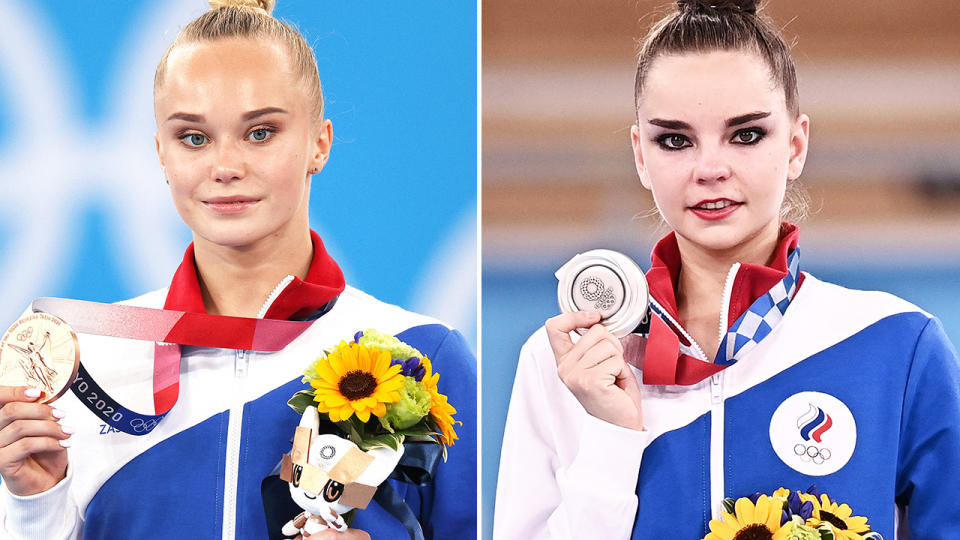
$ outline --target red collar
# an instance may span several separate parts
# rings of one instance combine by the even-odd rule
[[[306,317],[338,296],[345,288],[344,276],[340,268],[326,251],[319,235],[311,230],[311,237],[313,245],[313,258],[305,280],[294,278],[279,295],[271,305],[264,317],[268,319],[294,319]],[[191,243],[186,250],[183,260],[176,272],[169,288],[164,306],[165,309],[199,313],[206,313],[194,260],[194,245]]]
[[[676,331],[668,331],[667,324],[652,324],[646,349],[644,382],[648,384],[693,384],[725,368],[712,362],[704,362],[678,353],[679,342],[689,345]],[[771,265],[741,264],[733,284],[728,309],[728,320],[731,325],[747,310],[754,301],[768,291],[787,275],[787,256],[798,246],[799,230],[795,225],[785,222],[781,225],[780,238]],[[651,255],[651,268],[646,274],[651,295],[671,317],[679,322],[679,315],[676,298],[676,291],[681,265],[680,253],[675,234],[671,232],[656,245]],[[798,289],[804,279],[802,273],[798,279]],[[659,321],[659,317],[654,317],[654,322]]]

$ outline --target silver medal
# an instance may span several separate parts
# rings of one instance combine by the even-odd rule
[[[555,274],[558,280],[558,304],[563,313],[587,310],[600,312],[601,322],[615,337],[622,338],[637,328],[647,315],[649,302],[648,286],[643,272],[633,260],[619,252],[603,249],[595,249],[577,255],[558,269]]]

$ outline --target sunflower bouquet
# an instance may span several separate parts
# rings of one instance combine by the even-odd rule
[[[779,488],[770,495],[756,493],[748,497],[724,499],[722,519],[709,521],[710,532],[701,540],[730,540],[741,538],[772,540],[884,540],[880,534],[870,530],[866,517],[854,516],[850,506],[833,501],[827,494],[821,494],[814,486],[805,492],[795,491]]]
[[[397,451],[405,440],[433,441],[440,445],[445,461],[446,448],[458,440],[453,425],[462,423],[453,419],[456,410],[438,389],[439,373],[434,372],[431,361],[419,351],[391,335],[371,329],[356,333],[351,343],[342,342],[313,361],[304,372],[303,382],[310,384],[311,388],[296,393],[287,403],[299,414],[312,404],[364,451],[383,446]]]

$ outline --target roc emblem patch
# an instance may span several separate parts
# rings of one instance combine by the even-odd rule
[[[776,410],[771,419],[769,431],[771,443],[775,452],[784,463],[796,471],[813,476],[823,476],[839,471],[851,458],[856,445],[856,423],[848,407],[838,399],[828,394],[817,392],[800,392],[786,399]]]

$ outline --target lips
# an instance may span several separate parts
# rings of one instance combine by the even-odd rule
[[[261,200],[255,197],[243,196],[231,196],[227,197],[216,197],[202,200],[204,206],[218,214],[234,214],[243,212],[259,203]]]
[[[702,219],[713,221],[723,219],[731,215],[738,210],[744,203],[725,198],[717,198],[719,199],[702,200],[689,208],[693,213]]]

